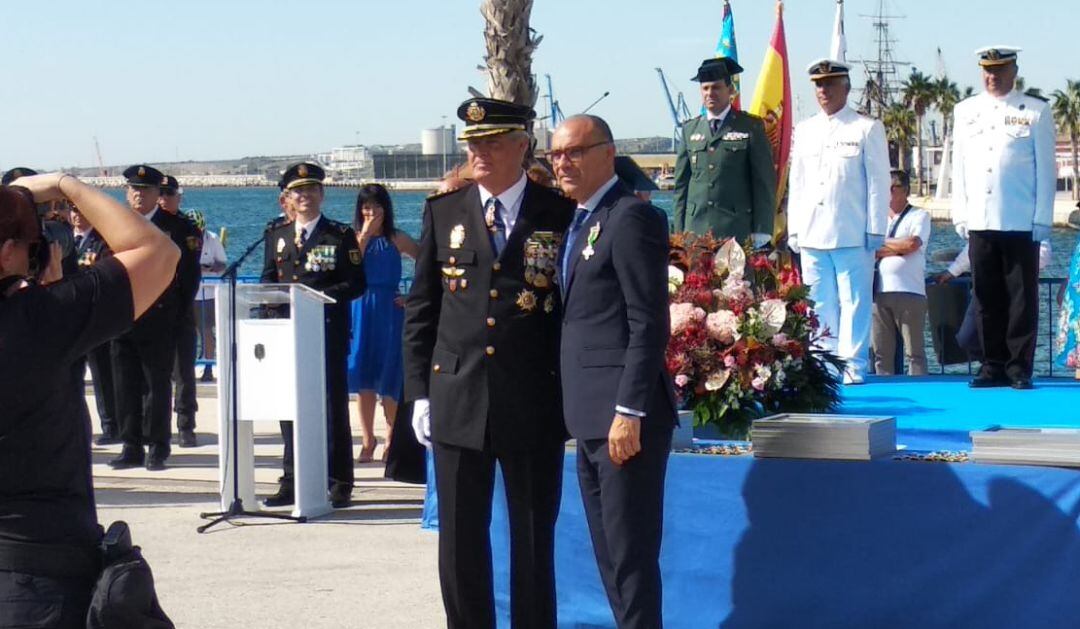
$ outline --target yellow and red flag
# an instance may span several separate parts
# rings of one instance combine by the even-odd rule
[[[777,20],[755,89],[752,101],[747,111],[762,118],[773,152],[773,157],[777,175],[777,206],[773,232],[773,242],[777,242],[786,234],[787,222],[785,197],[793,126],[793,106],[787,49],[783,18],[783,1],[777,1]]]

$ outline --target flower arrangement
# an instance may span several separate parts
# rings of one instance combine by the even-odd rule
[[[671,337],[666,353],[666,365],[673,378],[681,407],[694,410],[694,425],[714,424],[728,437],[746,439],[753,418],[781,412],[825,412],[834,409],[839,400],[839,378],[844,362],[833,354],[817,349],[815,344],[826,331],[822,331],[798,272],[790,263],[782,264],[778,253],[750,252],[731,238],[720,242],[711,236],[685,233],[672,236],[669,280]]]

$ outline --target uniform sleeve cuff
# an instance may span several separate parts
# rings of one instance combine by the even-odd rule
[[[616,412],[625,415],[640,419],[645,417],[647,413],[633,409],[632,409],[619,405],[615,407]]]

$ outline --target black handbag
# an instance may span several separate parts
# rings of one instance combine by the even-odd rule
[[[132,545],[130,531],[126,522],[118,521],[111,524],[102,541],[103,568],[94,587],[87,617],[87,629],[175,629],[174,625],[162,609],[157,598],[151,568],[141,554],[140,548]]]

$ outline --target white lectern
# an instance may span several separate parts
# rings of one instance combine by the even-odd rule
[[[237,475],[237,491],[245,509],[255,509],[253,421],[293,421],[295,516],[299,518],[317,517],[331,511],[328,495],[326,392],[324,349],[324,304],[334,303],[334,299],[301,284],[236,284],[236,332],[237,422],[232,422],[232,366],[229,285],[217,286],[216,310],[219,356],[218,400],[220,424],[219,464],[222,510],[228,510],[234,501],[233,473]],[[232,461],[234,424],[237,428],[236,461]]]

